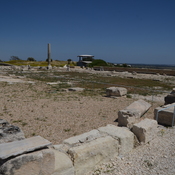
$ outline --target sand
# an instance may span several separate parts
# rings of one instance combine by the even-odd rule
[[[54,144],[60,144],[64,139],[87,132],[93,129],[109,124],[118,125],[116,121],[118,117],[118,111],[126,107],[139,98],[139,96],[132,98],[123,97],[113,98],[106,97],[105,94],[101,95],[97,92],[95,92],[95,95],[86,95],[80,92],[54,91],[53,90],[51,85],[49,85],[45,82],[36,81],[25,78],[20,77],[10,76],[13,80],[9,84],[9,77],[7,82],[0,81],[0,118],[6,120],[10,123],[21,128],[25,134],[26,138],[37,135],[39,135],[50,141]],[[163,101],[157,101],[153,102],[149,101],[153,105],[149,110],[143,117],[154,118],[153,112],[155,107],[162,105]],[[21,81],[13,81],[18,79],[21,79]],[[2,80],[4,75],[1,75],[1,80]]]

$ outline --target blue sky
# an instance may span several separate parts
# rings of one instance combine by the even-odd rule
[[[74,61],[78,61],[77,55],[84,54],[94,55],[96,59],[102,59],[108,62],[119,63],[163,64],[175,64],[175,0],[0,0],[0,59],[4,61],[9,60],[11,56],[17,56],[21,59],[25,60],[29,57],[34,57],[37,61],[46,60],[47,56],[47,44],[51,42],[51,57],[55,60],[64,60],[71,59]]]

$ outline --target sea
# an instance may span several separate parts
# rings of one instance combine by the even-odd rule
[[[175,65],[171,65],[161,64],[135,64],[129,63],[126,65],[131,65],[131,67],[138,68],[144,68],[159,69],[168,69],[175,70]]]

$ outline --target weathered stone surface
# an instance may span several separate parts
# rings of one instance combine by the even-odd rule
[[[136,112],[134,114],[134,115],[140,117],[151,107],[151,106],[152,105],[147,102],[141,99],[139,100],[138,100],[134,102],[124,109],[132,111]]]
[[[137,122],[138,122],[138,120],[151,106],[150,104],[143,100],[140,100],[136,101],[131,104],[123,110],[120,110],[118,113],[118,120],[119,126],[125,126],[129,128],[132,128],[133,124]]]
[[[106,95],[109,96],[116,96],[120,97],[126,95],[127,93],[127,89],[126,88],[118,87],[110,87],[106,89]]]
[[[62,82],[59,81],[55,82],[49,82],[45,84],[52,85],[63,84],[72,85],[72,82]]]
[[[175,88],[173,88],[173,89],[170,94],[169,94],[164,98],[165,104],[165,105],[175,103]]]
[[[131,151],[134,147],[134,135],[128,128],[124,127],[118,127],[114,125],[108,124],[107,126],[98,128],[99,131],[105,133],[106,133],[119,141],[119,155],[123,155]]]
[[[7,120],[1,119],[0,120],[0,128],[4,127],[9,125],[9,122],[5,121]]]
[[[19,127],[12,125],[9,124],[6,120],[0,119],[0,144],[2,143],[11,142],[13,141],[25,139],[24,133],[23,132]]]
[[[52,150],[54,151],[55,161],[55,169],[53,174],[51,175],[74,175],[74,167],[72,162],[70,158],[66,154],[61,152],[57,150]]]
[[[28,66],[21,66],[21,70],[24,71],[26,71],[30,69],[30,66],[26,65]]]
[[[100,137],[101,137],[101,135],[98,130],[92,130],[89,132],[87,132],[80,135],[69,138],[63,141],[64,144],[69,144],[71,146],[79,145],[85,142],[88,142]]]
[[[20,66],[16,66],[15,65],[11,66],[11,69],[14,70],[20,70],[21,69]]]
[[[56,85],[61,83],[59,82],[49,82],[45,84],[52,85]]]
[[[118,122],[119,126],[125,126],[129,128],[132,128],[133,124],[136,123],[139,117],[136,117],[135,114],[136,112],[128,110],[120,110],[118,113]]]
[[[20,141],[16,141],[7,143],[4,143],[0,144],[0,159],[4,159],[8,158],[12,156],[16,156],[21,154],[36,150],[36,149],[43,148],[51,144],[49,141],[39,136],[35,136],[35,137],[28,138]]]
[[[49,64],[47,67],[48,70],[52,69],[52,66]]]
[[[171,104],[175,102],[175,94],[169,94],[164,98],[165,104]]]
[[[165,105],[175,103],[175,88],[173,88],[172,92],[169,94],[164,98],[165,104]]]
[[[143,120],[138,123],[134,124],[132,130],[132,131],[137,137],[139,141],[139,142],[146,143],[150,142],[152,140],[156,137],[157,133],[157,122],[156,120],[148,119],[147,118]]]
[[[54,172],[55,160],[54,154],[52,150],[48,149],[42,149],[44,150],[34,152],[32,153],[24,154],[6,161],[3,165],[0,166],[0,174],[3,175],[50,175]]]
[[[137,75],[137,72],[133,71],[132,73],[133,75]]]
[[[160,110],[164,109],[164,110],[159,112],[158,115],[158,123],[164,125],[172,126],[173,119],[174,107],[173,107],[175,104],[175,103],[174,103],[160,107],[155,108],[154,113],[154,118],[156,121],[157,112]],[[173,124],[174,126],[175,124],[175,119]],[[168,109],[165,109],[166,108]]]
[[[76,88],[70,88],[67,90],[72,91],[84,91],[84,88],[74,87]]]
[[[71,146],[68,144],[61,144],[57,145],[54,145],[52,146],[55,150],[65,153],[68,151]]]
[[[106,162],[118,155],[118,141],[109,136],[105,136],[107,137],[98,138],[88,143],[83,144],[79,146],[70,148],[68,152],[70,155],[74,165],[76,175],[82,175],[94,169],[96,165],[101,163]]]

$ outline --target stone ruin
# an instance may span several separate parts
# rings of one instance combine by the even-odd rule
[[[110,161],[110,159],[119,156],[124,155],[128,153],[134,149],[136,136],[140,142],[146,143],[150,141],[154,136],[150,137],[152,133],[156,134],[157,122],[154,120],[147,119],[142,121],[142,123],[138,124],[133,127],[133,132],[126,127],[120,127],[110,124],[106,126],[98,128],[83,134],[69,138],[65,140],[59,145],[52,145],[50,142],[39,136],[29,138],[10,142],[5,142],[0,144],[0,174],[5,175],[29,175],[33,174],[38,175],[81,175],[86,173],[94,169],[96,165]]]
[[[6,120],[0,119],[0,144],[3,143],[11,142],[14,141],[21,140],[25,139],[24,133],[23,132],[19,127],[9,124]]]
[[[164,98],[165,104],[162,106],[155,108],[154,113],[154,119],[158,121],[158,123],[163,125],[170,126],[174,126],[175,124],[175,88],[173,88],[172,92],[169,94]]]
[[[110,97],[118,97],[125,96],[127,93],[127,89],[122,87],[108,87],[110,88],[106,88],[106,95]]]
[[[170,126],[174,126],[175,124],[175,103],[173,103],[171,104],[166,105],[159,107],[155,108],[154,113],[154,119],[158,121],[158,123],[163,125]]]
[[[139,122],[141,117],[148,111],[151,106],[148,102],[145,101],[140,99],[140,100],[134,102],[128,106],[124,109],[119,111],[118,114],[118,118],[117,118],[119,126],[123,126],[127,127],[131,129],[133,126],[133,124]],[[169,94],[164,98],[165,104],[163,106],[155,108],[154,113],[154,119],[158,121],[159,124],[170,126],[174,126],[175,124],[175,88],[173,88],[172,92]],[[127,94],[127,90],[126,88],[118,87],[110,87],[106,89],[106,95],[110,97],[119,97],[124,96]]]
[[[29,138],[25,138],[23,132],[17,127],[10,124],[6,121],[1,119],[0,122],[0,174],[5,175],[51,175],[81,175],[93,170],[96,166],[109,161],[118,156],[123,156],[130,152],[138,145],[145,144],[149,142],[157,136],[158,129],[158,125],[156,120],[146,118],[141,120],[141,118],[149,109],[151,105],[142,99],[134,102],[124,109],[118,112],[118,120],[119,126],[108,124],[107,126],[101,127],[79,135],[66,139],[60,145],[53,145],[47,140],[39,136]],[[161,119],[160,115],[158,119]]]
[[[169,94],[164,98],[165,102],[165,105],[175,103],[175,88],[173,88],[172,92]]]
[[[139,100],[134,102],[124,109],[119,111],[118,114],[118,122],[119,126],[123,126],[127,127],[131,129],[135,123],[139,122],[140,118],[144,115],[143,114],[147,112],[151,106],[149,103],[143,100]]]
[[[53,152],[47,147],[52,144],[48,141],[39,136],[29,138],[25,138],[23,131],[18,127],[13,125],[9,124],[6,120],[0,119],[0,174],[3,175],[29,175],[33,174],[37,175],[42,174],[49,175],[54,170],[54,156]]]
[[[106,126],[95,129],[80,135],[75,136],[64,140],[61,144],[57,145],[53,145],[47,140],[39,136],[29,138],[25,138],[23,133],[18,127],[11,125],[5,120],[1,120],[0,130],[1,134],[0,141],[0,174],[5,175],[29,175],[33,174],[38,175],[81,175],[93,170],[97,165],[110,161],[113,158],[117,156],[122,156],[128,153],[133,150],[137,143],[146,143],[152,140],[156,136],[157,132],[157,124],[156,120],[146,119],[141,121],[134,123],[128,127],[122,125],[122,127],[117,126],[109,124]],[[142,101],[136,101],[141,104],[137,106],[137,110],[135,106],[135,110],[140,116],[149,109],[141,107],[146,104]],[[137,116],[138,115],[133,115],[133,117]]]

